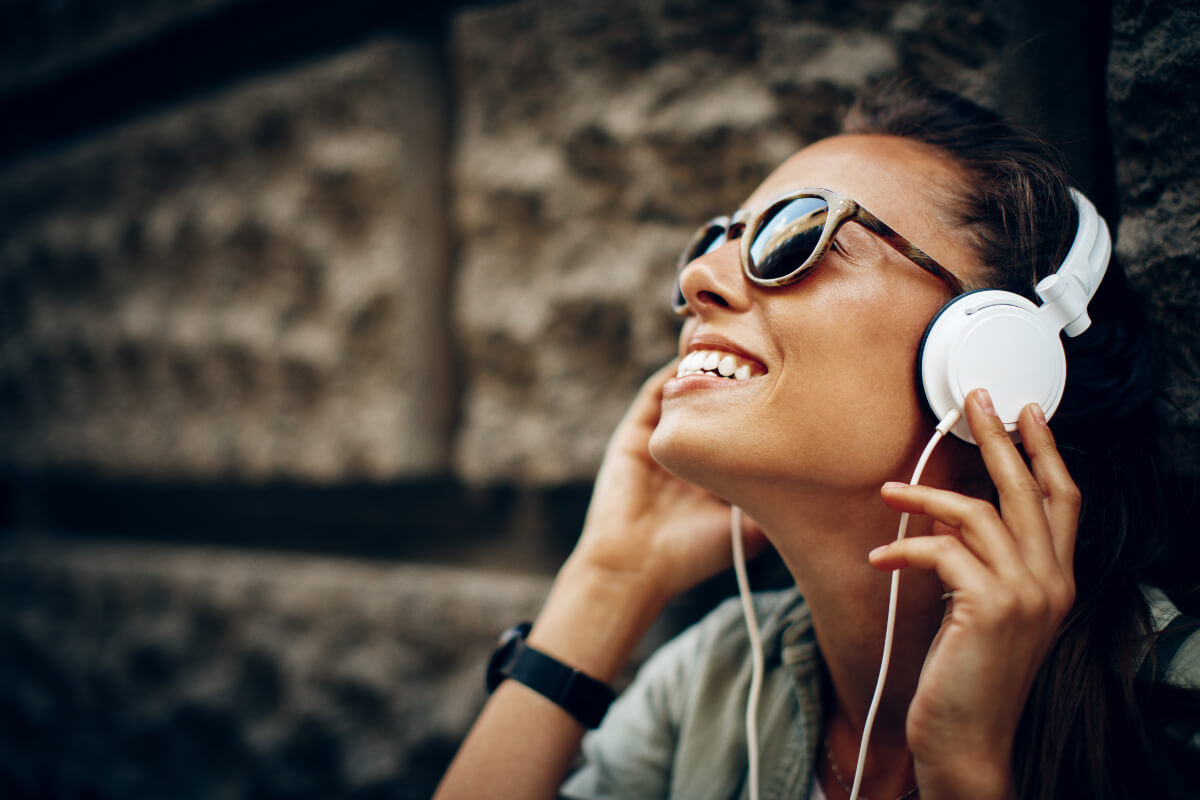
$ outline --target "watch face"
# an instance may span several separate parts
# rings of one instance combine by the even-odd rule
[[[500,683],[508,677],[508,672],[513,660],[531,627],[530,623],[522,623],[505,630],[500,636],[497,649],[493,653],[488,665],[486,677],[486,686],[489,694],[493,692]]]
[[[522,623],[511,627],[502,632],[498,640],[497,648],[503,648],[510,644],[514,639],[524,639],[527,635],[531,627],[528,623]]]

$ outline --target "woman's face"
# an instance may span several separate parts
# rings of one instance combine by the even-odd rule
[[[946,285],[857,224],[849,221],[838,230],[834,245],[806,278],[787,287],[766,289],[749,284],[742,273],[736,239],[691,263],[681,273],[681,287],[691,310],[680,337],[680,356],[699,350],[728,353],[753,366],[750,380],[734,380],[704,374],[672,379],[664,387],[661,418],[651,440],[651,454],[670,471],[739,503],[747,488],[782,485],[795,489],[876,490],[883,481],[904,479],[933,427],[922,411],[915,381],[915,357],[925,326],[950,295]],[[899,137],[854,135],[824,139],[794,155],[767,178],[742,207],[757,213],[779,194],[801,188],[826,188],[855,200],[970,285],[980,270],[961,235],[940,224],[949,189],[965,180],[957,167],[937,149]]]

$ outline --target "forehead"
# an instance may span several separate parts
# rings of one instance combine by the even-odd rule
[[[788,191],[805,188],[826,188],[853,199],[937,260],[964,278],[962,272],[976,267],[976,261],[963,235],[947,226],[944,208],[951,195],[959,191],[967,179],[965,173],[950,157],[931,145],[898,137],[878,135],[843,135],[821,140],[796,153],[776,169],[753,193],[744,207],[756,211],[764,207],[774,198]]]

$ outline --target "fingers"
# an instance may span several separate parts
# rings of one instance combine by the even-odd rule
[[[976,390],[968,395],[966,406],[967,418],[989,474],[997,490],[1000,511],[1021,552],[1036,571],[1044,571],[1054,567],[1070,575],[1079,507],[1079,493],[1062,460],[1041,410],[1036,404],[1030,404],[1019,415],[1018,423],[1025,449],[1031,460],[1032,473],[992,408],[986,391]]]
[[[1033,403],[1022,411],[1018,423],[1029,462],[1028,466],[993,410],[986,392],[978,391],[969,394],[966,405],[967,418],[999,497],[999,509],[987,501],[932,487],[886,484],[880,494],[885,503],[895,510],[926,515],[957,532],[957,536],[936,535],[904,540],[872,552],[871,563],[884,570],[910,566],[932,570],[951,588],[962,588],[967,580],[976,586],[1006,586],[1020,594],[1028,591],[1047,600],[1052,608],[1065,611],[1073,600],[1073,552],[1081,496],[1068,472],[1040,409]]]
[[[643,383],[639,390],[636,403],[641,404],[646,401],[652,401],[656,409],[661,403],[661,398],[663,387],[667,380],[675,374],[679,359],[675,358],[665,364],[649,376]]]
[[[974,614],[988,617],[994,622],[1016,622],[1037,637],[1052,635],[1069,609],[1074,596],[1060,590],[1059,582],[1018,581],[1006,580],[983,564],[964,543],[950,536],[925,536],[894,542],[871,551],[869,558],[871,564],[880,570],[893,570],[908,567],[934,571],[944,586],[953,591],[956,605],[967,603],[972,606]]]
[[[871,564],[878,569],[889,571],[909,567],[914,567],[935,572],[943,584],[954,592],[968,586],[985,587],[993,585],[995,581],[987,567],[962,543],[950,536],[926,536],[902,540],[876,548],[869,553],[868,558]]]
[[[991,567],[1011,574],[1023,561],[1014,541],[993,505],[985,500],[966,496],[955,492],[924,486],[899,483],[884,484],[881,496],[887,505],[897,511],[926,515],[959,532],[964,542],[978,558]]]
[[[1032,471],[1044,497],[1043,508],[1049,524],[1056,561],[1067,575],[1072,574],[1073,556],[1079,515],[1081,508],[1081,493],[1069,473],[1040,408],[1031,403],[1022,413],[1018,423],[1024,448],[1029,459]]]
[[[1030,472],[999,417],[995,413],[987,391],[975,390],[968,395],[965,406],[967,420],[979,446],[984,463],[997,491],[1001,516],[1007,521],[1021,551],[1027,556],[1036,559],[1048,559],[1053,555],[1047,539],[1048,524],[1043,506],[1044,495],[1038,482]]]
[[[672,360],[657,370],[643,382],[623,421],[626,424],[631,424],[652,429],[657,423],[661,413],[662,392],[664,384],[675,373],[678,362],[677,358]]]

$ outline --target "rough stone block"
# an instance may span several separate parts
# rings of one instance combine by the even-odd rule
[[[446,105],[436,52],[429,46],[390,40],[247,83],[99,135],[73,147],[12,166],[0,175],[0,460],[15,469],[79,467],[103,473],[195,478],[385,479],[444,470],[453,405],[446,305],[448,238],[445,215]]]
[[[517,620],[533,618],[548,589],[548,579],[477,571],[375,564],[327,558],[106,544],[8,544],[0,549],[0,702],[0,793],[7,797],[182,798],[428,798],[484,699],[483,673],[497,633]]]
[[[456,447],[456,468],[470,480],[554,483],[592,476],[608,436],[644,376],[674,355],[676,326],[666,306],[677,254],[696,224],[735,208],[768,172],[800,145],[831,132],[856,89],[901,67],[975,93],[986,83],[1004,32],[989,14],[966,2],[804,4],[688,2],[550,3],[528,1],[459,14],[452,39],[459,105],[453,165],[455,215],[460,244],[453,313],[465,372],[463,409]]]
[[[1180,0],[1151,0],[1143,2],[1119,1],[1113,4],[1113,25],[1108,77],[1111,125],[1116,162],[1121,221],[1117,235],[1117,252],[1137,286],[1146,294],[1165,349],[1166,394],[1160,407],[1168,427],[1166,446],[1179,470],[1194,475],[1200,474],[1200,357],[1196,343],[1200,332],[1200,284],[1197,280],[1200,237],[1200,98],[1193,88],[1200,79],[1200,9]]]

